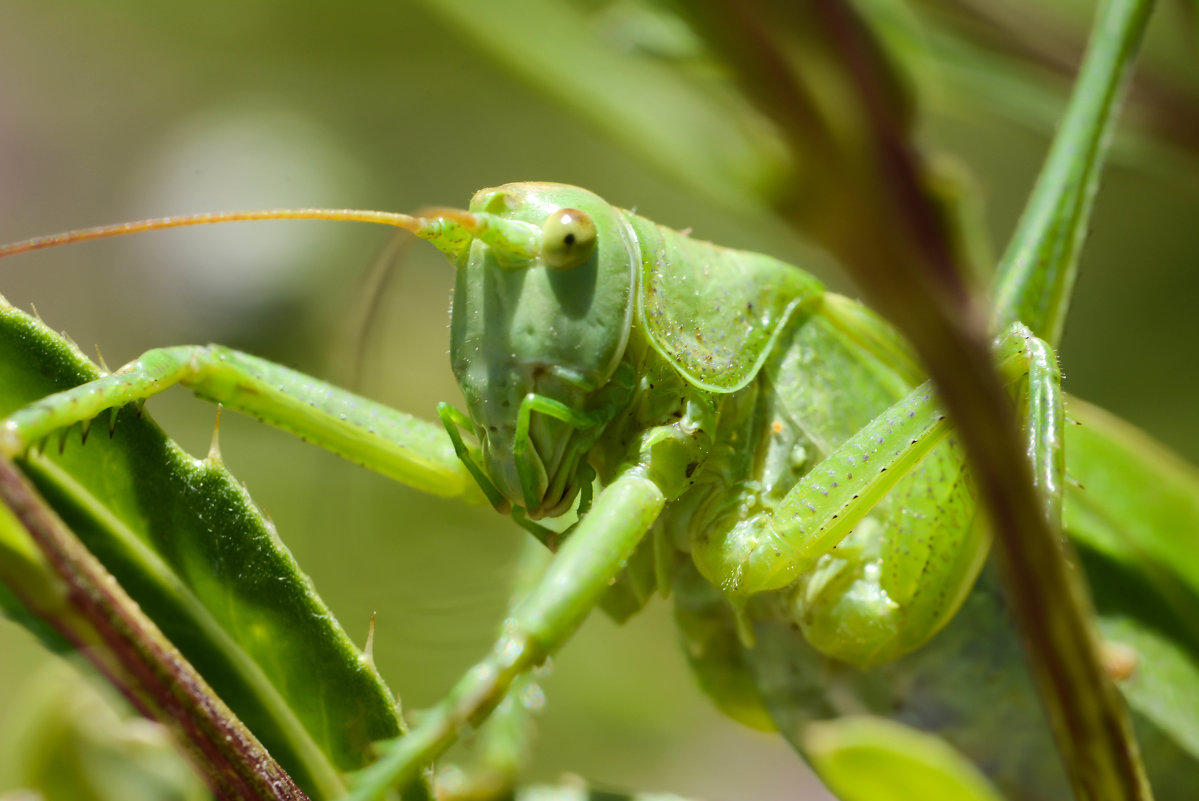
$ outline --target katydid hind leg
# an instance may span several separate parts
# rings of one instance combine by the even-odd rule
[[[798,579],[789,597],[789,612],[810,642],[825,653],[863,668],[890,660],[921,646],[949,620],[969,591],[985,557],[987,538],[970,473],[929,383],[920,386],[872,420],[807,473],[772,511],[756,515],[728,533],[713,549],[699,555],[702,569],[737,603],[757,592],[783,588]],[[1060,435],[1061,397],[1053,352],[1022,329],[1013,329],[997,344],[997,356],[1029,431],[1029,454],[1038,472],[1038,482],[1049,487],[1047,513],[1060,515],[1061,456]]]
[[[862,667],[888,661],[921,645],[955,613],[976,577],[986,553],[985,533],[977,513],[976,494],[961,451],[938,406],[936,397],[927,383],[887,410],[827,458],[786,497],[771,525],[778,536],[796,548],[807,566],[788,598],[789,614],[801,627],[810,643],[827,654]]]
[[[16,412],[0,424],[0,450],[16,458],[52,433],[79,423],[85,425],[105,411],[141,402],[176,384],[193,389],[201,397],[244,412],[420,490],[439,495],[479,500],[481,492],[460,461],[441,427],[371,401],[279,365],[220,346],[182,346],[148,351],[135,361],[103,378],[50,396]]]
[[[811,642],[823,650],[863,666],[889,660],[918,648],[944,626],[961,605],[974,582],[987,552],[987,532],[963,453],[950,431],[895,487],[882,505],[865,520],[874,526],[860,526],[799,582],[794,608]],[[1064,467],[1061,437],[1063,410],[1059,370],[1053,350],[1022,326],[1013,326],[997,343],[996,356],[1026,433],[1027,451],[1050,523],[1060,527],[1062,478]],[[860,640],[845,636],[846,631],[862,633]]]

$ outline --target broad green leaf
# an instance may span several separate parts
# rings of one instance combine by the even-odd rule
[[[1077,424],[1066,429],[1068,479],[1064,525],[1076,541],[1124,563],[1137,566],[1152,580],[1171,581],[1193,609],[1199,590],[1199,471],[1137,428],[1084,401],[1070,397],[1067,413]],[[1194,636],[1199,643],[1199,623],[1192,623]]]
[[[108,419],[97,420],[84,445],[78,427],[25,459],[25,471],[63,519],[290,774],[314,798],[336,797],[345,790],[342,775],[372,761],[372,741],[398,736],[402,726],[392,694],[340,628],[273,529],[219,461],[194,459],[165,437],[149,419],[128,408],[117,414],[113,437],[108,437]],[[78,350],[39,321],[6,304],[0,308],[0,414],[101,374]]]
[[[814,767],[831,789],[844,801],[905,801],[918,798],[924,801],[1001,801],[999,794],[972,764],[940,738],[895,722],[873,717],[847,717],[834,721],[812,724],[805,734],[806,751]]]
[[[1068,477],[1064,525],[1077,546],[1092,587],[1101,635],[1113,648],[1126,651],[1126,674],[1119,683],[1130,706],[1157,730],[1141,726],[1140,738],[1167,739],[1174,744],[1169,748],[1145,744],[1144,755],[1152,774],[1154,760],[1173,759],[1162,754],[1181,748],[1199,760],[1199,623],[1194,619],[1199,600],[1199,472],[1139,430],[1095,407],[1071,398],[1069,413],[1079,424],[1066,430]],[[1159,797],[1175,797],[1157,786]]]

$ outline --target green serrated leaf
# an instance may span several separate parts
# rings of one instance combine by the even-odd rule
[[[373,759],[373,741],[398,736],[402,725],[393,696],[373,668],[349,640],[273,530],[238,483],[217,460],[195,460],[171,442],[149,418],[125,408],[117,416],[113,437],[108,437],[108,419],[96,420],[84,445],[77,427],[26,459],[23,468],[57,512],[302,787],[315,798],[335,797],[345,790],[342,774],[366,765]],[[101,374],[75,347],[40,322],[5,304],[0,310],[0,415],[47,395]]]

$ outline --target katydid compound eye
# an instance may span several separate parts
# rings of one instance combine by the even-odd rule
[[[588,259],[595,249],[597,233],[595,225],[591,217],[578,209],[562,209],[551,214],[544,224],[542,253],[545,265],[553,269],[571,269],[580,265]]]

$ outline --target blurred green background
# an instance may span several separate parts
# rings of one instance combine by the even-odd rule
[[[713,241],[799,260],[803,246],[767,215],[732,214],[673,182],[516,80],[418,3],[210,2],[200,5],[113,0],[89,3],[3,1],[0,30],[0,242],[97,223],[204,210],[311,205],[410,210],[427,205],[464,205],[476,188],[516,180],[556,180],[588,187],[615,203]],[[97,344],[112,367],[159,345],[213,341],[244,348],[430,418],[438,400],[459,401],[446,358],[450,270],[441,255],[418,245],[406,251],[359,356],[364,274],[390,238],[386,231],[347,224],[273,223],[154,234],[34,254],[0,264],[0,293],[70,334],[89,353]],[[220,443],[227,463],[266,511],[352,637],[362,643],[371,614],[377,613],[375,660],[408,709],[429,704],[487,647],[502,614],[521,531],[489,511],[432,501],[258,424],[226,415]],[[1194,462],[1199,460],[1194,309],[1199,292],[1195,221],[1199,219],[1199,176],[1193,155],[1131,148],[1107,172],[1062,353],[1067,389],[1130,419]],[[604,787],[665,790],[712,800],[796,798],[813,781],[781,740],[743,730],[712,711],[684,669],[665,604],[658,603],[623,628],[596,615],[550,668],[532,776],[546,780],[570,771]],[[956,109],[942,98],[921,124],[929,150],[954,154],[973,173],[991,236],[1000,245],[1010,231],[1042,157],[1049,129],[980,104]],[[11,753],[9,719],[48,658],[26,633],[0,620],[0,753]],[[206,453],[215,410],[180,391],[150,401],[150,411],[191,453]],[[1158,18],[1149,56],[1181,80],[1194,79],[1199,59],[1179,68],[1175,57],[1195,34]],[[1066,30],[1086,31],[1087,4],[1071,3],[1053,19]],[[853,293],[842,276],[824,272],[832,286]]]

